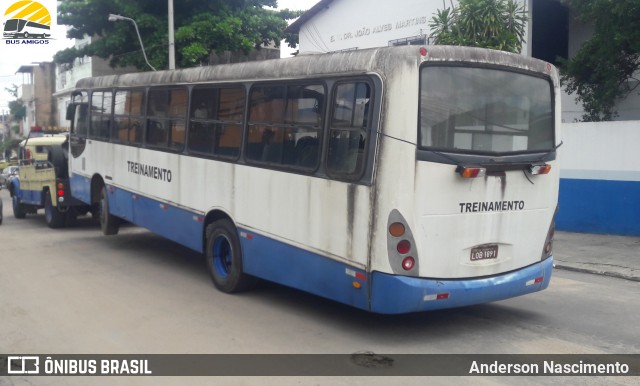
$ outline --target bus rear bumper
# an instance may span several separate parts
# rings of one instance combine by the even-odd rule
[[[551,277],[553,266],[553,257],[549,257],[543,261],[519,270],[496,276],[475,279],[455,280],[439,280],[393,275],[377,272],[372,272],[371,311],[386,314],[397,314],[459,307],[502,300],[539,291],[548,287]]]

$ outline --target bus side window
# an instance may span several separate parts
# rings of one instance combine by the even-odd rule
[[[112,91],[94,91],[91,96],[91,117],[90,138],[109,139],[110,135],[112,104]]]
[[[74,128],[74,132],[77,136],[82,138],[86,138],[88,134],[88,124],[89,108],[88,104],[82,104],[77,106],[77,112],[75,116]]]
[[[114,98],[114,118],[112,138],[115,141],[127,144],[139,145],[142,141],[143,133],[143,127],[142,108],[144,101],[144,92],[140,90],[126,90],[124,91],[117,91]]]
[[[146,142],[148,145],[176,150],[180,150],[184,147],[185,141],[185,124],[187,105],[187,94],[186,89],[182,88],[164,89],[150,89],[147,111],[146,134]]]
[[[189,150],[197,153],[210,154],[225,158],[236,158],[240,152],[242,133],[242,126],[245,104],[245,87],[213,88],[206,88],[196,88],[192,93],[192,104],[190,118],[189,138],[188,145]]]
[[[300,169],[310,172],[316,168],[319,158],[320,135],[321,131],[325,91],[323,84],[316,83],[312,84],[292,85],[286,86],[282,85],[256,86],[252,88],[250,96],[251,106],[249,114],[249,127],[247,149],[247,159],[261,163],[266,163],[275,167],[280,167]]]
[[[331,124],[329,132],[329,143],[327,161],[327,170],[330,176],[345,179],[358,179],[362,173],[365,163],[367,141],[370,122],[371,86],[365,82],[354,82],[352,83],[341,83],[336,86],[333,94],[331,118]]]

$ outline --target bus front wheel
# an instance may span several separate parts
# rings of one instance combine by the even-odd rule
[[[206,234],[206,257],[208,269],[215,287],[221,291],[227,293],[232,293],[250,289],[257,283],[257,279],[244,273],[243,268],[241,248],[236,227],[228,220],[222,219],[212,223],[207,227]]]
[[[103,185],[101,192],[99,206],[99,219],[102,231],[104,235],[114,235],[118,233],[119,229],[119,219],[109,213],[109,203],[107,191],[107,187]]]

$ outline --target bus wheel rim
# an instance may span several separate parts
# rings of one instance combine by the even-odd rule
[[[220,235],[214,241],[212,251],[212,255],[213,265],[216,271],[222,278],[226,278],[229,274],[231,272],[232,266],[233,249],[232,248],[230,242],[226,236]]]

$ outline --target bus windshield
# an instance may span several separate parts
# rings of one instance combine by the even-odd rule
[[[420,99],[420,148],[462,153],[481,154],[507,154],[544,151],[552,149],[554,145],[554,128],[552,98],[552,84],[545,79],[521,73],[488,68],[454,66],[432,65],[421,68]]]
[[[26,23],[26,20],[16,19],[11,19],[6,21],[4,29],[5,32],[20,32]]]

